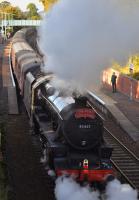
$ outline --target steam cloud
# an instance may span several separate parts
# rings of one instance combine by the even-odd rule
[[[131,185],[126,184],[122,184],[117,180],[115,178],[115,180],[109,183],[108,184],[106,190],[107,200],[135,200],[139,199],[137,197],[137,191],[132,189],[130,186]]]
[[[61,177],[57,179],[56,184],[55,192],[56,198],[58,200],[99,200],[99,193],[95,191],[93,193],[91,190],[90,192],[88,187],[82,187],[74,181],[71,177],[69,178],[63,177],[65,178]]]
[[[55,195],[57,200],[99,200],[99,195],[100,195],[98,191],[91,191],[91,188],[87,187],[82,187],[74,181],[71,177],[69,178],[63,177],[65,178],[61,177],[56,180],[56,182]],[[115,179],[114,181],[108,183],[106,190],[105,199],[108,200],[137,200],[137,191],[132,189],[129,185],[125,184],[121,184],[118,180]]]
[[[120,0],[59,0],[57,4],[52,9],[45,17],[39,30],[40,43],[40,47],[45,56],[45,70],[55,72],[59,77],[68,81],[70,80],[77,81],[81,85],[85,87],[89,86],[92,83],[98,82],[102,69],[109,66],[113,60],[120,62],[125,62],[130,54],[139,52],[139,28],[138,24],[139,14],[139,5],[138,1]]]

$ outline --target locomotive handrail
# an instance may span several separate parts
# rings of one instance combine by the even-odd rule
[[[56,108],[54,106],[43,94],[42,96],[53,108],[60,118],[62,121],[63,119]]]
[[[49,79],[50,77],[51,79],[51,75],[45,75],[47,76],[39,77],[39,78],[35,80],[37,81],[33,84],[32,89],[32,95],[31,108],[32,112],[34,109],[34,90],[41,84],[45,81]]]

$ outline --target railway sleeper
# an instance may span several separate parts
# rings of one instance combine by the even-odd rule
[[[126,159],[130,159],[128,155],[124,154],[118,154],[120,155],[115,154],[114,156],[112,153],[112,158],[123,158],[125,160]]]
[[[139,169],[134,169],[134,170],[127,168],[129,169],[123,169],[124,171],[129,172],[133,172],[137,174],[139,177]]]
[[[113,154],[123,154],[128,155],[128,153],[123,150],[119,149],[119,150],[115,148],[115,147],[111,145],[114,149]]]
[[[114,163],[118,164],[125,163],[127,164],[127,167],[129,163],[136,163],[132,160],[123,160],[123,159],[119,157],[118,159],[111,159],[115,162]]]
[[[132,163],[128,164],[129,163],[120,163],[118,164],[121,168],[125,168],[125,170],[129,171],[133,169],[135,171],[139,172],[138,165],[132,165]],[[133,164],[134,164],[134,163],[133,162]]]

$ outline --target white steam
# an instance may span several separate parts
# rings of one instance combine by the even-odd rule
[[[106,189],[107,199],[108,200],[135,200],[139,199],[137,197],[137,191],[130,187],[130,185],[126,184],[122,184],[117,180],[115,178],[115,180],[109,183],[108,184]]]
[[[87,187],[82,187],[78,184],[70,177],[69,178],[63,177],[59,177],[56,181],[55,193],[56,199],[57,200],[99,200],[101,194],[97,191],[92,191],[92,189],[90,187],[86,186]],[[116,179],[110,182],[109,182],[106,188],[105,194],[102,195],[106,197],[102,199],[109,200],[137,200],[137,191],[133,189],[127,184],[122,184],[117,180]]]
[[[79,85],[81,84],[74,82],[76,81],[71,80],[70,82],[66,82],[65,80],[57,78],[58,77],[53,78],[51,81],[51,85],[56,88],[64,94],[62,95],[69,96],[74,96],[73,93],[77,94],[76,95],[76,97],[81,94],[84,94],[86,91]]]
[[[120,0],[59,0],[57,4],[53,8],[44,19],[39,31],[40,39],[40,46],[45,56],[45,61],[46,71],[54,71],[59,77],[68,81],[73,80],[79,83],[83,86],[88,86],[92,83],[98,82],[102,69],[109,66],[112,60],[120,62],[126,61],[128,56],[139,51],[139,28],[138,24],[139,14],[139,6],[138,1]]]
[[[59,200],[99,200],[99,193],[95,191],[94,192],[90,191],[88,187],[82,187],[74,181],[71,177],[69,178],[63,177],[61,177],[56,180],[56,186],[55,191],[56,199]]]

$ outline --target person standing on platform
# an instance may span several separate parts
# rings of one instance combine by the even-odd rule
[[[116,76],[114,71],[111,77],[112,89],[113,94],[115,91],[116,93],[116,82],[117,76]]]

